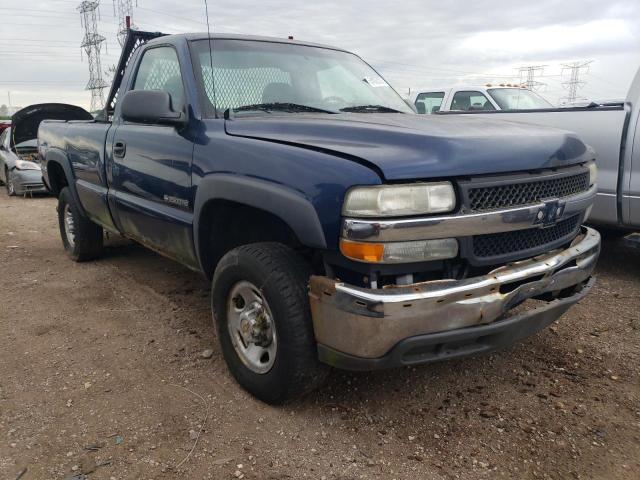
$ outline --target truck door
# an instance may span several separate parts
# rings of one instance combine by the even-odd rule
[[[187,136],[188,127],[178,127],[167,125],[142,124],[120,121],[115,130],[112,140],[112,181],[111,188],[118,223],[124,234],[153,249],[192,266],[196,265],[192,236],[193,202],[191,190],[191,164],[194,144]],[[185,104],[185,92],[182,79],[183,74],[176,50],[171,46],[155,46],[144,50],[131,84],[131,89],[164,90],[171,94],[173,110],[180,110]]]

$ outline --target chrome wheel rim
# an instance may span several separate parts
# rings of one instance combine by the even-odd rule
[[[15,192],[15,188],[12,180],[7,180],[7,188],[9,195],[13,195]]]
[[[63,214],[65,231],[66,238],[69,246],[73,248],[75,244],[75,227],[73,215],[69,204],[66,204],[64,210]]]
[[[230,291],[227,302],[227,325],[229,334],[236,353],[246,367],[257,374],[264,374],[270,371],[275,361],[277,349],[277,339],[276,330],[272,313],[261,291],[249,281],[240,281],[234,285]]]

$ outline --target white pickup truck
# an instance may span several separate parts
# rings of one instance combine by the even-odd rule
[[[554,108],[551,104],[535,92],[520,86],[508,85],[494,85],[488,84],[481,86],[458,86],[450,88],[436,88],[417,92],[412,95],[411,100],[420,114],[430,114],[444,112],[455,111],[459,113],[473,111],[490,111],[543,109]]]
[[[411,98],[419,114],[436,113],[443,115],[459,114],[477,116],[479,121],[488,118],[555,127],[577,133],[583,141],[595,149],[599,172],[597,197],[589,221],[610,231],[640,230],[640,144],[634,144],[634,140],[640,141],[640,72],[639,68],[624,102],[601,105],[596,104],[580,107],[554,108],[535,93],[522,88],[488,87],[437,89],[419,92]],[[538,107],[534,102],[542,100]]]

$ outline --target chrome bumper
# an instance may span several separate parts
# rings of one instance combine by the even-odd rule
[[[310,300],[315,336],[319,345],[350,356],[371,359],[382,357],[398,343],[411,337],[486,324],[503,319],[508,311],[525,300],[549,292],[555,292],[579,285],[589,280],[596,263],[600,249],[600,234],[589,227],[582,227],[582,231],[569,248],[503,266],[483,276],[461,280],[440,280],[374,290],[352,286],[324,277],[314,276],[310,282]]]

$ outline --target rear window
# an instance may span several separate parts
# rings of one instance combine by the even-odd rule
[[[495,108],[484,94],[478,91],[457,91],[454,96],[451,107],[451,110],[460,111],[490,111],[495,110]]]
[[[494,88],[488,90],[489,93],[500,107],[503,110],[516,110],[539,109],[553,108],[553,106],[542,97],[530,90],[522,88]]]

